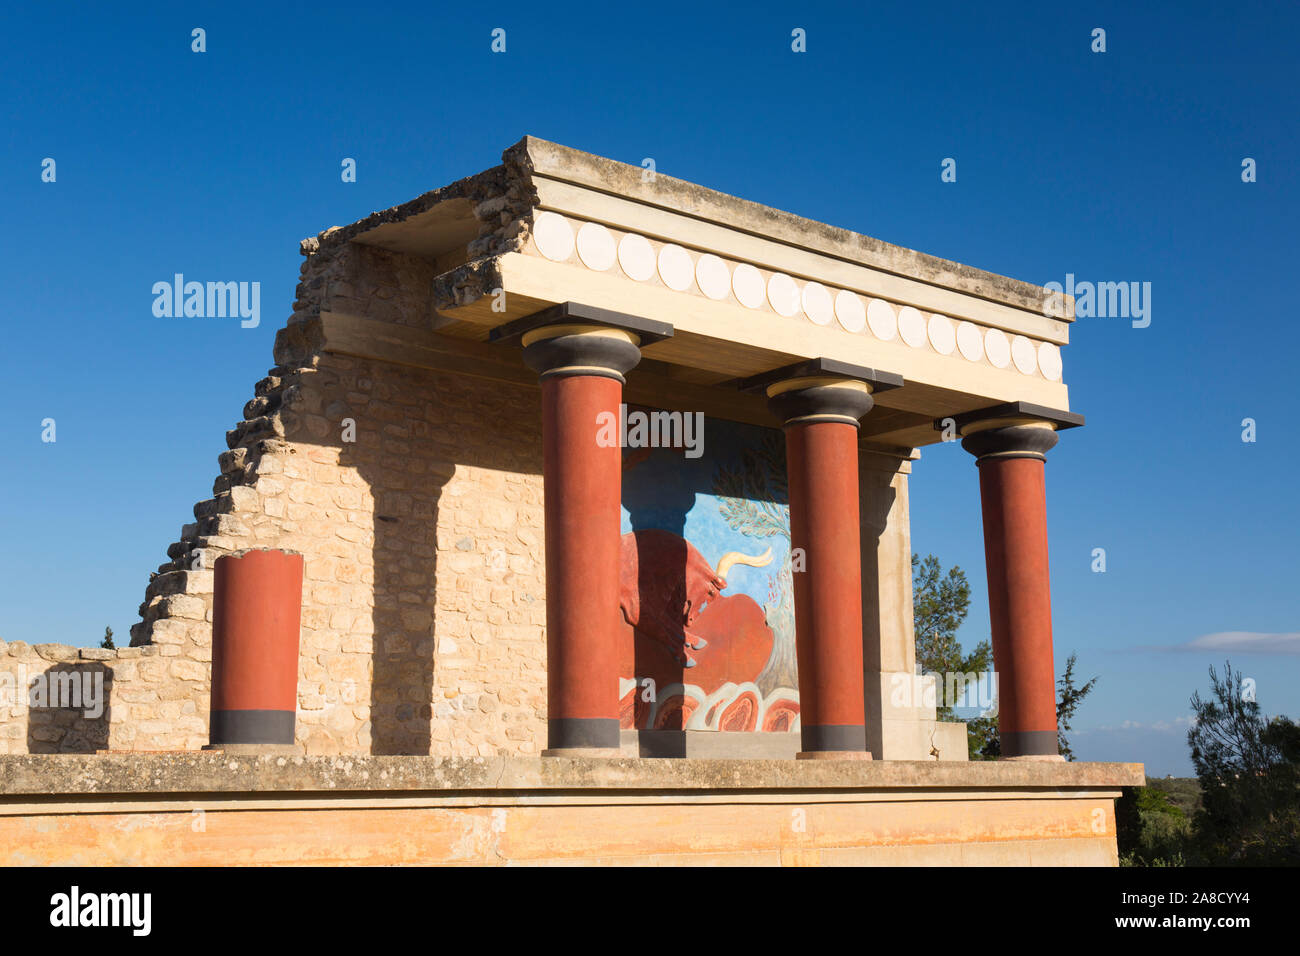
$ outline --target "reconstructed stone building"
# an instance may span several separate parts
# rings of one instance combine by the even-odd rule
[[[104,714],[13,707],[3,728],[8,753],[193,750],[160,774],[161,788],[203,794],[357,789],[394,828],[403,814],[370,791],[402,786],[428,795],[425,810],[480,827],[483,808],[524,812],[551,837],[519,858],[673,858],[693,850],[664,834],[620,851],[576,841],[547,793],[580,790],[608,803],[611,832],[644,832],[643,805],[621,791],[678,793],[683,819],[708,828],[721,791],[748,793],[735,844],[709,844],[722,860],[886,861],[946,852],[948,859],[1114,862],[1114,787],[1142,780],[1139,766],[1057,764],[1043,473],[1058,430],[1077,425],[1061,375],[1073,304],[1043,290],[530,137],[505,151],[501,165],[302,243],[302,278],[270,370],[227,439],[212,497],[200,502],[148,586],[129,649],[115,652],[10,644],[5,668],[96,671],[110,689]],[[923,446],[958,455],[957,438],[979,463],[1003,748],[1010,761],[967,767],[964,725],[937,722],[928,678],[916,678],[911,612],[908,477]],[[789,827],[789,839],[767,846],[768,816],[846,789],[857,795],[835,808],[829,844]],[[215,745],[289,743],[300,753],[291,785],[257,758],[223,780],[219,755],[197,751]],[[296,637],[297,678],[259,688],[275,665],[228,663]],[[272,636],[250,609],[266,598],[300,613]],[[517,796],[465,805],[496,767]],[[225,673],[212,674],[214,628],[228,656]],[[484,758],[421,765],[381,756]],[[89,774],[127,756],[86,757]]]

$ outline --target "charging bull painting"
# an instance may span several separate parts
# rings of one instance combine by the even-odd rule
[[[622,726],[645,729],[744,731],[796,731],[799,716],[789,564],[788,511],[784,480],[783,438],[780,432],[706,419],[704,454],[694,461],[674,449],[630,449],[624,457],[624,525],[620,553],[621,668]]]

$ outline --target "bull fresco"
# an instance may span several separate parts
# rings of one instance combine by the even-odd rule
[[[623,516],[620,556],[620,684],[622,727],[643,729],[738,731],[792,731],[798,729],[799,707],[795,662],[788,509],[782,432],[706,418],[702,456],[690,458],[679,448],[624,449]]]

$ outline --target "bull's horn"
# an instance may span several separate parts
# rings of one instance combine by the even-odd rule
[[[716,572],[718,577],[725,579],[729,571],[734,565],[739,564],[754,567],[764,567],[772,561],[772,550],[770,546],[763,554],[758,556],[750,556],[738,551],[734,551],[724,554],[718,563]]]

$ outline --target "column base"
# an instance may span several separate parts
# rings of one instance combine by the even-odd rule
[[[1064,756],[1058,754],[1054,755],[1048,754],[1041,754],[1037,755],[1028,755],[1000,756],[997,760],[1014,762],[1018,761],[1025,762],[1065,762]]]
[[[202,751],[222,752],[234,755],[272,755],[301,756],[305,755],[305,747],[300,744],[250,744],[227,743],[223,744],[208,744],[201,747]]]
[[[874,760],[872,754],[867,751],[800,751],[795,754],[795,760],[845,760],[868,761]]]
[[[619,748],[574,747],[572,748],[551,748],[543,749],[540,754],[543,757],[599,758],[623,758],[629,756]]]

